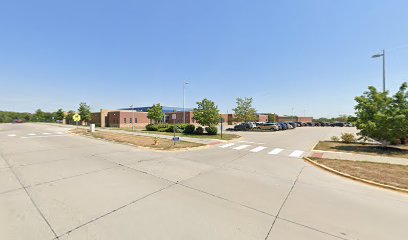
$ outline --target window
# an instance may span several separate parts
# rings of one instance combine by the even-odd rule
[[[130,118],[130,123],[132,123],[132,118]]]
[[[135,118],[135,123],[137,123],[137,118]]]
[[[124,118],[124,123],[126,123],[126,118]]]

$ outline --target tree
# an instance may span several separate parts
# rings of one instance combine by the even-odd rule
[[[378,92],[376,88],[371,86],[368,89],[363,95],[355,98],[357,104],[355,107],[357,119],[355,123],[357,128],[360,130],[360,134],[364,137],[369,137],[379,141],[386,145],[393,142],[398,139],[404,140],[408,134],[408,102],[407,83],[403,83],[397,93],[393,97],[389,97],[387,92]]]
[[[63,120],[65,116],[64,112],[61,108],[57,110],[54,115],[56,120]]]
[[[37,109],[34,115],[35,122],[36,121],[40,121],[40,122],[45,120],[45,114],[41,109]]]
[[[275,122],[277,119],[277,115],[275,114],[268,114],[268,122]]]
[[[154,123],[158,123],[162,121],[165,116],[165,112],[164,114],[162,107],[159,102],[158,104],[151,106],[153,107],[149,109],[148,112],[147,118],[154,122]]]
[[[244,97],[246,98],[238,98],[236,99],[237,107],[233,109],[237,121],[240,122],[249,122],[256,121],[257,118],[256,113],[256,109],[252,107],[253,99],[254,98],[248,98]]]
[[[81,117],[81,121],[88,122],[91,120],[92,115],[90,110],[90,106],[85,103],[86,102],[82,102],[79,104],[78,113]]]
[[[72,123],[73,121],[73,117],[75,113],[75,111],[71,110],[70,109],[67,113],[66,117],[66,121],[69,123]]]
[[[218,107],[216,106],[214,102],[206,98],[199,102],[197,102],[197,108],[194,108],[193,113],[194,114],[193,119],[197,121],[197,123],[198,123],[203,126],[207,126],[212,127],[210,126],[217,125],[220,121],[220,115]]]

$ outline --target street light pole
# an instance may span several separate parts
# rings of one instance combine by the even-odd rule
[[[385,50],[383,49],[381,54],[376,54],[371,57],[374,58],[382,57],[383,63],[383,92],[387,91],[386,90],[385,81],[386,83],[386,76],[385,61]]]
[[[186,123],[185,118],[185,91],[186,85],[190,84],[188,83],[190,82],[185,82],[184,80],[183,85],[183,121],[184,125]]]

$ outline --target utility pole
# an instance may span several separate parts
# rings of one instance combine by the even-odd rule
[[[376,54],[371,57],[374,58],[382,57],[383,63],[383,67],[382,65],[383,69],[383,92],[387,91],[386,90],[385,81],[386,83],[386,76],[385,61],[385,50],[383,49],[381,54]]]
[[[185,93],[186,85],[190,84],[188,83],[190,82],[185,82],[184,80],[183,85],[183,121],[184,125],[186,123],[185,114]]]
[[[292,122],[294,122],[294,107],[292,107]]]

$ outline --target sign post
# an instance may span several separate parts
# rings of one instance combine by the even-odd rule
[[[78,123],[81,119],[81,116],[77,113],[73,115],[73,119],[76,123],[77,129],[78,127]]]
[[[176,135],[176,122],[175,124],[177,116],[174,112],[172,115],[173,125],[173,129],[174,135],[173,140],[174,146],[179,140],[178,136],[177,138]]]
[[[221,124],[220,131],[221,129],[220,133],[221,135],[220,134],[220,139],[222,139],[223,129],[223,124],[224,118],[221,117],[220,120]]]

